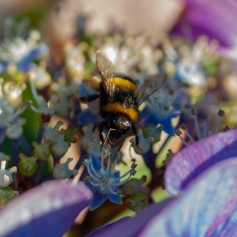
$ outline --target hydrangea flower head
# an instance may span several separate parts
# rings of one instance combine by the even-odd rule
[[[126,182],[136,173],[135,169],[137,165],[133,163],[130,170],[124,174],[125,175],[120,176],[120,172],[115,169],[115,165],[120,158],[119,155],[111,166],[111,155],[108,151],[109,154],[107,164],[107,166],[104,165],[104,154],[102,153],[101,161],[91,153],[89,158],[84,161],[85,166],[86,165],[89,175],[86,179],[85,184],[93,191],[93,196],[90,202],[90,210],[94,210],[105,202],[108,197],[110,201],[119,204],[123,204],[120,195],[121,189],[120,191],[119,186]],[[120,180],[127,176],[129,177],[122,181]]]

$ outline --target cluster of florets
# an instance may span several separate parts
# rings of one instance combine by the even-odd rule
[[[0,136],[0,143],[4,140],[5,136],[9,137],[11,139],[15,139],[19,138],[22,134],[23,130],[22,127],[25,123],[25,119],[19,117],[20,114],[24,112],[25,109],[31,105],[31,101],[22,102],[22,93],[25,88],[25,84],[24,83],[16,84],[13,82],[7,82],[3,85],[4,81],[1,77],[0,82]]]
[[[77,142],[74,136],[77,132],[77,128],[76,130],[69,126],[66,130],[59,128],[64,124],[59,120],[53,128],[46,125],[44,126],[43,139],[41,143],[33,142],[32,144],[34,148],[32,156],[25,156],[23,153],[19,154],[20,160],[18,165],[21,172],[23,174],[26,176],[30,176],[34,174],[37,170],[39,165],[44,164],[52,155],[55,165],[53,171],[54,177],[60,179],[65,179],[71,176],[77,175],[78,171],[74,169],[75,170],[70,170],[68,166],[73,159],[69,157],[66,162],[62,164],[59,163],[60,159],[65,155],[72,142]]]
[[[95,48],[99,48],[104,55],[112,61],[117,71],[132,76],[139,89],[150,74],[166,73],[169,79],[162,89],[153,92],[140,108],[137,134],[131,138],[129,131],[119,142],[129,137],[131,159],[133,148],[135,156],[142,155],[144,166],[150,170],[152,179],[148,185],[153,189],[158,186],[163,186],[163,177],[165,168],[169,166],[174,154],[170,148],[165,159],[157,169],[157,161],[164,153],[156,152],[157,143],[163,140],[162,144],[167,142],[166,138],[175,134],[179,136],[185,146],[208,136],[219,132],[224,112],[220,109],[215,129],[209,121],[206,112],[202,117],[203,121],[201,125],[195,109],[191,110],[191,117],[183,123],[183,116],[186,112],[188,103],[194,106],[195,97],[187,90],[194,87],[206,91],[208,87],[206,80],[206,75],[209,71],[207,64],[215,62],[216,58],[215,52],[216,42],[209,42],[203,37],[199,39],[195,45],[187,44],[176,38],[165,39],[158,48],[149,45],[146,37],[125,37],[118,34],[105,38],[103,45],[95,40],[95,44],[90,45],[85,42],[79,42],[75,45],[67,44],[63,52],[64,60],[64,66],[58,70],[47,64],[49,53],[49,48],[41,39],[40,33],[34,30],[27,33],[28,21],[23,21],[18,25],[22,30],[20,35],[17,30],[11,39],[6,36],[0,47],[0,71],[15,80],[0,79],[0,145],[4,140],[6,136],[11,139],[14,146],[13,159],[13,165],[18,165],[21,174],[32,177],[35,185],[50,179],[70,179],[78,175],[80,181],[82,181],[91,189],[93,196],[90,201],[90,210],[96,209],[108,199],[113,203],[122,204],[125,197],[130,210],[139,211],[147,207],[150,193],[144,185],[146,178],[135,179],[137,164],[135,160],[126,158],[127,153],[113,152],[117,147],[102,143],[98,131],[101,118],[92,107],[92,103],[80,104],[78,98],[95,94],[99,88],[101,80],[97,81],[96,86],[84,78],[88,79],[94,76],[96,71]],[[15,166],[9,170],[5,170],[6,162],[1,160],[0,195],[0,206],[18,194],[9,189],[8,185],[13,181],[12,174],[16,172]],[[31,115],[39,120],[36,125],[37,129],[34,142],[28,144],[24,132],[23,125],[31,122]],[[79,149],[80,157],[75,157],[67,153],[72,144],[77,141]],[[130,164],[122,176],[120,174],[119,163]],[[30,97],[32,101],[23,102],[22,95],[24,90]],[[46,165],[50,166],[48,173],[44,177],[43,170]],[[29,116],[19,117],[29,107]],[[66,129],[62,129],[63,123],[70,124]],[[8,26],[16,23],[9,19]],[[107,133],[110,128],[105,128],[103,133]],[[189,130],[189,124],[194,129]],[[175,130],[179,125],[180,129]]]

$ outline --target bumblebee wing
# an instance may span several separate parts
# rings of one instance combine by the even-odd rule
[[[166,82],[167,78],[167,74],[165,73],[161,74],[151,75],[145,79],[143,84],[139,90],[136,94],[137,102],[139,107],[151,94],[152,94],[157,90]]]
[[[114,76],[115,72],[115,68],[112,62],[101,53],[102,52],[98,50],[96,53],[96,62],[97,66],[102,78],[102,84],[108,95],[108,96],[113,97],[113,93],[114,89],[113,90],[113,85],[109,79]]]

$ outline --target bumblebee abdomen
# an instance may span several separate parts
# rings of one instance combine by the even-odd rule
[[[130,78],[124,76],[122,77],[118,75],[114,76],[114,77],[107,79],[112,87],[113,92],[111,97],[107,95],[107,94],[102,91],[101,96],[101,116],[105,118],[111,116],[111,114],[119,114],[117,113],[124,114],[131,122],[135,122],[138,120],[139,116],[136,99],[135,95],[136,85]]]
[[[138,120],[139,114],[136,108],[129,107],[125,107],[119,103],[109,103],[103,107],[103,111],[106,115],[113,114],[122,114],[126,116],[128,118],[133,122],[136,122]]]

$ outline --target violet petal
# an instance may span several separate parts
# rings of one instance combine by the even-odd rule
[[[206,171],[190,184],[187,189],[183,193],[158,215],[148,222],[148,223],[139,236],[140,237],[144,237],[157,236],[157,233],[162,233],[162,237],[177,236],[213,236],[213,234],[218,228],[231,214],[236,209],[237,191],[237,187],[236,183],[237,175],[237,157],[220,162]]]
[[[194,179],[204,171],[214,164],[222,160],[232,157],[237,156],[237,129],[231,129],[231,130],[213,135],[196,142],[184,148],[176,154],[173,157],[165,172],[165,186],[167,191],[172,194],[177,194],[181,191]]]
[[[233,212],[226,221],[221,224],[218,228],[213,235],[213,237],[231,237],[236,236],[237,230],[237,205],[235,209]]]
[[[136,234],[140,231],[150,218],[154,216],[160,212],[165,206],[173,200],[173,198],[169,198],[157,204],[150,205],[149,209],[148,209],[139,213],[134,217],[131,218],[127,217],[121,219],[117,221],[104,226],[99,228],[87,235],[87,237],[121,237],[121,236],[125,237],[129,237],[136,236]]]
[[[184,11],[180,20],[174,28],[173,32],[183,36],[192,40],[196,40],[199,36],[203,35],[207,35],[209,38],[218,40],[221,46],[228,47],[234,46],[236,43],[237,29],[235,24],[233,24],[237,19],[237,4],[236,0],[231,1],[215,0],[204,1],[202,0],[184,0],[186,7],[185,11]]]
[[[24,193],[10,203],[1,211],[0,222],[5,224],[0,225],[0,236],[17,237],[24,237],[31,236],[38,237],[42,236],[47,237],[56,237],[61,236],[73,225],[74,221],[80,212],[81,211],[88,206],[90,198],[92,194],[84,184],[80,183],[74,186],[70,186],[70,183],[63,184],[58,181],[47,182],[44,186],[39,186]]]

